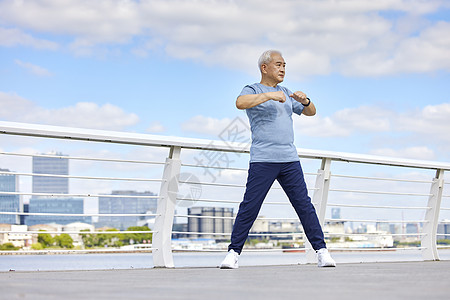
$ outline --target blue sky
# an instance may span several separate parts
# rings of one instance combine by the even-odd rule
[[[284,85],[291,89],[304,91],[315,103],[318,113],[313,118],[295,117],[296,146],[301,148],[380,155],[427,160],[450,161],[450,6],[450,2],[442,0],[374,0],[231,1],[194,0],[100,1],[66,0],[14,1],[0,0],[0,120],[212,139],[217,139],[220,132],[237,116],[246,119],[245,112],[235,109],[235,100],[244,85],[260,81],[257,59],[265,49],[281,50],[287,63],[287,76]],[[3,139],[0,149],[35,153],[47,150],[15,139]]]

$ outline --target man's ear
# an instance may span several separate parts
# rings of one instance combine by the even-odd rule
[[[260,70],[262,71],[260,72],[266,74],[267,73],[266,69],[267,71],[267,65],[266,64],[262,64]]]

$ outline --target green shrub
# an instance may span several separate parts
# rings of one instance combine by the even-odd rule
[[[12,243],[8,242],[9,243],[5,243],[1,245],[0,246],[0,250],[10,251],[13,250],[17,250],[21,248],[19,247],[15,247]]]
[[[31,249],[36,250],[43,250],[44,248],[42,244],[38,242],[36,243],[35,243],[31,245]]]
[[[55,242],[53,238],[50,234],[46,233],[39,233],[38,236],[38,242],[45,248],[52,246],[54,243]]]
[[[70,248],[70,249],[74,247],[73,244],[73,240],[71,236],[68,234],[64,233],[54,237],[56,238],[54,238],[56,245],[62,248]]]

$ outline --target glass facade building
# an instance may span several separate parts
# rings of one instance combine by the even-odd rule
[[[439,224],[438,223],[438,228],[437,233],[439,234],[437,237],[438,240],[445,239],[450,239],[450,224],[449,222],[450,220],[445,220],[444,219],[445,223],[443,222]]]
[[[30,213],[45,213],[68,214],[83,214],[84,210],[84,199],[80,198],[61,197],[57,198],[53,197],[49,198],[34,198],[30,199],[29,210]],[[52,216],[30,215],[25,220],[26,225],[31,226],[39,224],[46,224],[55,223],[63,225],[75,222],[92,223],[92,217],[76,216]]]
[[[5,212],[22,212],[22,203],[20,195],[0,194],[0,211]],[[18,190],[19,177],[14,174],[8,174],[0,173],[0,192],[17,192]],[[16,215],[6,215],[0,214],[0,223],[15,224],[20,224],[20,216]],[[7,169],[0,169],[0,171],[5,172],[11,172]]]
[[[84,214],[84,199],[65,196],[38,196],[34,195],[30,200],[28,209],[30,213],[45,213],[68,214]],[[61,157],[49,157],[33,156],[32,165],[33,174],[60,175],[69,175],[69,159],[63,157],[67,155],[59,153],[53,153],[49,154]],[[32,193],[57,194],[69,194],[69,178],[65,177],[33,176],[32,185]],[[44,224],[55,223],[64,225],[74,222],[92,223],[92,217],[76,216],[50,216],[30,215],[25,218],[25,224],[30,226],[40,224]]]
[[[147,198],[142,196],[156,196],[156,194],[148,191],[144,192],[130,191],[112,191],[111,196],[107,195],[99,197],[99,214],[133,214],[156,213],[157,205],[157,198]],[[146,216],[105,216],[103,217],[99,217],[96,227],[110,227],[122,230],[126,230],[128,227],[141,225],[146,223]],[[138,198],[131,196],[141,196]]]
[[[32,163],[32,170],[34,174],[64,175],[69,175],[69,160],[65,158],[53,157],[47,157],[33,156]],[[40,176],[33,176],[32,189],[33,193],[45,193],[68,194],[69,190],[69,179],[67,178],[52,177]],[[65,156],[60,153],[55,154],[59,156]]]

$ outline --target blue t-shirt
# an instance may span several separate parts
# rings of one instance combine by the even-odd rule
[[[287,100],[283,103],[276,101],[270,100],[253,107],[246,110],[250,123],[252,135],[252,142],[250,150],[250,162],[287,162],[300,161],[294,143],[294,137],[292,113],[301,114],[304,108],[302,104],[288,96],[293,93],[286,88],[281,86],[271,87],[258,83],[244,87],[240,95],[257,94],[269,92],[284,91]]]

